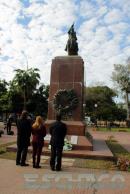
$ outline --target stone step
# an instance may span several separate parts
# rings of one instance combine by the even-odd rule
[[[91,151],[89,150],[80,150],[80,149],[68,151],[63,151],[63,157],[72,158],[84,158],[88,159],[86,158],[93,159],[102,159],[113,160],[115,159],[113,155],[109,149],[110,148],[106,147],[105,150],[100,150],[102,151],[98,150]],[[13,145],[11,145],[7,147],[7,151],[12,152],[12,151],[15,152],[17,151],[17,145],[15,144]],[[50,150],[46,147],[44,146],[42,153],[42,155],[50,156]],[[32,148],[30,145],[28,152],[31,153],[32,153]]]
[[[72,144],[73,150],[91,150],[91,151],[93,150],[93,146],[91,142],[84,136],[69,135],[66,136],[66,137],[68,141]],[[44,146],[47,147],[49,146],[50,139],[50,135],[48,133],[47,136],[45,138]]]

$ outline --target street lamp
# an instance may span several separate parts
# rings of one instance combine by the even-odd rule
[[[94,107],[97,108],[99,106],[96,104],[94,104]]]
[[[95,125],[97,128],[97,118],[95,113]],[[97,102],[95,105],[94,103],[95,110],[95,112],[98,106]]]

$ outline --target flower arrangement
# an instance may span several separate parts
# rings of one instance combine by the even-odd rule
[[[72,145],[70,141],[69,141],[66,137],[64,141],[64,145],[63,149],[64,151],[68,151],[72,150]]]
[[[63,149],[64,151],[68,151],[72,150],[72,145],[70,141],[66,138],[64,140],[64,144]],[[51,145],[49,143],[48,149],[51,149]]]
[[[125,158],[118,158],[117,161],[117,165],[119,169],[125,171],[129,171],[130,169],[130,160]]]

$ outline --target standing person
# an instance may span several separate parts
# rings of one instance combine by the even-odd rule
[[[31,125],[30,120],[26,117],[28,117],[28,113],[27,111],[23,111],[20,117],[21,118],[17,120],[17,152],[16,161],[16,165],[27,166],[29,165],[27,164],[26,163],[26,159],[27,155],[28,147],[30,144],[31,129]]]
[[[32,156],[33,160],[33,168],[41,168],[41,166],[39,166],[40,162],[41,155],[43,146],[44,146],[44,138],[46,135],[46,129],[44,125],[44,122],[41,116],[37,116],[36,119],[36,120],[32,126],[32,142],[33,152]]]
[[[36,119],[36,120],[32,126],[32,134],[33,138],[32,138],[33,154],[32,153],[33,161],[33,168],[41,168],[41,166],[39,166],[40,162],[41,152],[42,154],[42,149],[44,145],[44,138],[46,135],[46,129],[44,125],[44,122],[41,116],[37,116]]]
[[[7,130],[7,134],[10,134],[12,122],[12,119],[11,114],[7,120],[7,126],[6,124]]]
[[[61,116],[62,115],[58,114],[56,116],[56,121],[51,125],[50,130],[51,138],[50,142],[51,146],[51,155],[50,164],[51,170],[55,171],[53,170],[59,171],[61,170],[61,166],[62,154],[64,143],[64,139],[66,135],[67,130],[66,123],[65,125],[62,121],[61,123]]]

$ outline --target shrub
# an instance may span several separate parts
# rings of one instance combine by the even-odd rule
[[[128,171],[129,168],[130,170],[130,160],[128,159],[122,158],[118,158],[117,161],[117,165],[119,169],[124,171]]]

